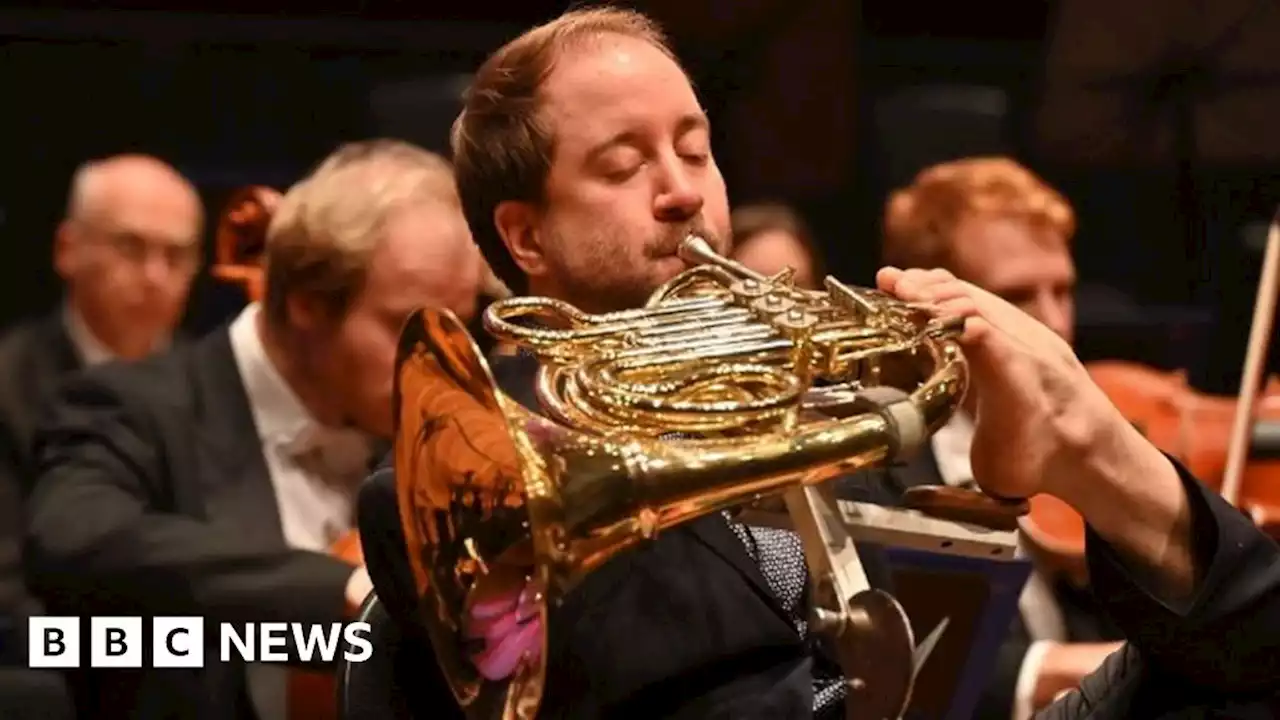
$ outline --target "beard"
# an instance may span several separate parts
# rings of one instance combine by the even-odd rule
[[[727,238],[713,232],[701,221],[666,226],[638,247],[619,227],[599,226],[589,237],[570,237],[558,231],[553,231],[546,246],[548,264],[552,266],[558,298],[586,312],[604,313],[642,307],[661,285],[688,266],[675,260],[680,246],[690,234],[696,234],[706,240],[719,253],[727,253]],[[670,265],[672,272],[668,272],[659,265]]]

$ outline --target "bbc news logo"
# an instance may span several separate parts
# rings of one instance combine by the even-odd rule
[[[151,619],[149,633],[144,633],[144,620],[139,617],[90,617],[88,638],[83,638],[81,617],[29,617],[29,666],[33,668],[77,668],[83,665],[82,654],[87,643],[89,668],[143,668],[145,645],[150,644],[150,668],[199,668],[204,666],[209,652],[205,642],[206,621],[199,617],[156,617]],[[295,658],[304,662],[333,662],[340,656],[348,662],[365,662],[373,655],[368,622],[328,624],[282,623],[218,623],[217,658],[223,663],[235,661],[270,663],[289,663]]]

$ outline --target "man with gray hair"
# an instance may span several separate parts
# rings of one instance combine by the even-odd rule
[[[55,311],[12,329],[0,342],[0,558],[0,648],[11,648],[5,655],[22,653],[27,616],[39,613],[39,605],[26,590],[21,567],[21,495],[34,473],[30,450],[35,420],[64,376],[84,367],[115,359],[136,360],[167,344],[181,318],[199,261],[203,207],[193,185],[176,170],[155,157],[131,154],[87,162],[74,173],[66,215],[57,230],[54,248],[55,268],[65,283],[64,300]],[[56,675],[43,677],[25,671],[0,671],[0,714],[7,718],[26,717],[28,712],[53,717],[29,695],[34,684],[46,688],[60,683]]]
[[[473,315],[483,267],[460,208],[450,165],[440,157],[399,141],[378,140],[344,145],[284,195],[266,233],[264,300],[249,305],[227,328],[144,363],[106,367],[83,375],[64,387],[35,444],[41,472],[29,499],[27,553],[36,592],[67,615],[202,616],[209,622],[337,623],[347,619],[371,589],[367,574],[326,552],[353,528],[353,493],[393,428],[391,401],[393,367],[401,325],[411,310],[424,305],[446,306],[463,318]],[[135,717],[272,720],[285,716],[287,679],[279,667],[212,662],[202,670],[85,671],[74,683],[78,704],[94,718]]]

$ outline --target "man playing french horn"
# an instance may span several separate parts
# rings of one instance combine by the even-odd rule
[[[1132,641],[1081,686],[1047,711],[1051,717],[1149,717],[1231,699],[1273,695],[1280,677],[1280,558],[1276,546],[1144,440],[1097,389],[1064,341],[1009,304],[943,272],[887,268],[876,277],[879,289],[906,302],[931,304],[939,315],[965,319],[961,342],[973,384],[981,388],[971,465],[984,491],[1008,499],[1048,492],[1072,504],[1088,520],[1091,582]],[[723,255],[729,243],[726,189],[710,149],[708,121],[688,80],[656,26],[637,13],[608,9],[577,10],[522,35],[495,53],[479,70],[454,129],[453,145],[459,190],[474,237],[497,274],[518,295],[548,296],[593,313],[640,307],[653,291],[688,267],[679,252],[692,234]],[[508,717],[794,718],[840,716],[846,683],[826,679],[834,663],[802,621],[806,567],[793,537],[751,533],[716,512],[662,533],[605,563],[550,610],[545,637],[520,582],[487,582],[484,597],[471,597],[465,629],[479,676],[498,683],[536,658],[546,662],[546,688],[537,707],[521,707]]]

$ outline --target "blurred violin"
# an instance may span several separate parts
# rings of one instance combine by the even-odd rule
[[[265,250],[265,241],[271,218],[282,196],[277,190],[263,186],[247,186],[237,190],[232,194],[219,217],[215,235],[215,262],[211,271],[216,279],[242,288],[252,302],[261,300],[263,292],[263,277],[262,260]]]
[[[220,215],[215,235],[215,263],[211,272],[218,280],[239,286],[252,302],[262,301],[264,287],[263,259],[270,220],[282,196],[277,190],[263,186],[248,186],[234,192]],[[289,720],[338,720],[336,670],[311,670],[295,669],[290,671],[287,704]],[[349,564],[354,569],[365,564],[359,534],[353,530],[338,539],[329,549],[329,554]],[[349,608],[353,620],[357,608]]]
[[[1162,371],[1120,360],[1088,364],[1089,375],[1118,408],[1154,445],[1181,462],[1192,474],[1250,516],[1265,532],[1280,538],[1280,381],[1273,377],[1261,388],[1267,348],[1272,334],[1280,268],[1280,215],[1269,228],[1266,252],[1238,397],[1210,395],[1192,389],[1183,373]],[[1022,531],[1037,553],[1054,569],[1082,585],[1085,581],[1085,522],[1073,508],[1052,496],[1040,495],[1030,499],[1030,513],[1022,520]]]

